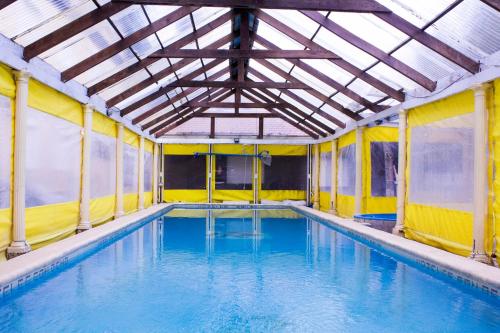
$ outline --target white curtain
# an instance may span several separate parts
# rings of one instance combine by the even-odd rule
[[[331,169],[331,152],[327,152],[329,153],[323,153],[319,156],[321,156],[320,161],[320,191],[325,192],[330,192],[331,186],[331,176],[332,178]]]
[[[411,133],[409,194],[409,202],[419,204],[468,211],[472,211],[473,195],[473,160],[474,150],[473,143],[474,131],[472,127],[474,123],[472,113],[461,116],[449,118],[423,126],[413,127]]]
[[[132,193],[138,193],[138,149],[128,144],[124,144],[124,151],[123,158],[124,156],[123,177],[123,189],[125,194]]]
[[[355,159],[356,151],[356,144],[352,144],[342,148],[339,153],[338,168],[338,176],[337,180],[338,184],[338,193],[340,194],[352,196],[355,194],[355,185],[356,163]]]
[[[82,127],[49,114],[28,108],[27,117],[27,142],[26,175],[26,206],[30,207],[67,202],[78,201],[80,197],[81,159],[82,150],[81,145],[82,138],[81,133]]]
[[[10,183],[11,169],[12,143],[12,119],[11,100],[4,96],[0,95],[0,209],[10,207],[10,197],[11,187]]]
[[[99,133],[93,132],[92,134],[91,147],[91,187],[91,199],[114,195],[116,191],[116,139]]]
[[[144,192],[152,192],[152,188],[153,166],[153,154],[149,152],[145,151],[144,154]]]

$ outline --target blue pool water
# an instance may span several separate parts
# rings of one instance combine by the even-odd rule
[[[500,332],[500,299],[445,277],[428,272],[413,264],[398,261],[389,254],[372,249],[326,226],[286,211],[195,211],[176,210],[143,226],[120,239],[29,284],[0,299],[0,332],[310,332]]]

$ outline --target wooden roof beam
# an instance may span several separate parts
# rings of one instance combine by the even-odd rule
[[[328,11],[349,12],[365,13],[378,12],[386,12],[389,10],[376,2],[371,0],[283,0],[111,0],[114,2],[118,2],[138,4],[161,5],[192,6],[196,6],[246,8],[254,8],[308,10]]]
[[[312,11],[300,11],[305,15],[323,27],[349,43],[365,52],[392,68],[429,91],[434,91],[436,87],[436,83],[411,67],[405,64],[391,55],[388,54],[371,44],[367,42],[318,12]]]
[[[337,55],[333,56],[331,52],[319,50],[255,50],[233,49],[178,49],[174,50],[164,50],[156,52],[150,55],[149,58],[200,58],[245,59],[249,58],[256,59],[340,59]]]
[[[345,70],[355,76],[400,102],[405,101],[405,94],[402,92],[395,89],[383,82],[362,70],[343,59],[338,60],[329,60],[334,64]],[[310,49],[327,50],[327,49],[321,46],[285,24],[261,10],[256,10],[256,15],[262,20],[295,41]]]
[[[160,30],[179,20],[199,8],[200,7],[180,7],[180,8],[157,20],[122,39],[116,42],[84,60],[62,72],[61,77],[62,81],[68,81],[117,54],[126,49],[139,42]]]

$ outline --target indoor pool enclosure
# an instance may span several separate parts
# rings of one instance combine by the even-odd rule
[[[500,332],[500,149],[500,1],[496,0],[273,0],[0,0],[0,332],[115,332]]]

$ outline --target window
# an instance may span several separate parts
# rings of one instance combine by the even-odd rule
[[[11,102],[9,98],[0,95],[0,209],[9,207],[10,205],[11,158],[12,152],[12,125]]]
[[[371,164],[371,197],[392,197],[396,196],[396,179],[398,160],[398,142],[371,142],[370,148]]]
[[[124,187],[123,189],[124,193],[138,193],[138,149],[128,144],[124,144],[124,150],[123,181]]]
[[[332,178],[331,170],[332,172],[331,165],[331,152],[327,152],[329,153],[324,153],[320,155],[320,191],[325,192],[330,192],[331,188],[331,176]]]
[[[215,189],[240,190],[252,190],[252,175],[253,167],[252,169],[253,157],[243,156],[230,156],[216,155],[215,162]]]
[[[144,154],[144,192],[151,192],[153,187],[152,183],[153,179],[153,156],[154,155],[149,152],[145,151]]]
[[[116,190],[116,139],[93,131],[91,139],[91,164],[90,168],[91,172],[91,199],[113,195],[114,195]]]
[[[196,157],[192,155],[164,155],[164,183],[165,189],[182,189],[191,190],[206,189],[206,156]]]
[[[342,148],[339,153],[338,170],[338,194],[353,196],[355,193],[355,164],[356,144],[352,144]]]
[[[470,126],[473,122],[464,122],[464,127],[456,127],[458,119],[447,119],[437,126],[421,126],[413,128],[411,132],[410,170],[409,193],[409,202],[470,211],[472,207],[473,183],[473,130]],[[456,117],[464,120],[467,116]]]
[[[263,169],[262,176],[262,190],[306,190],[307,172],[307,156],[272,156],[272,162],[271,166],[262,165]]]

